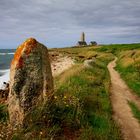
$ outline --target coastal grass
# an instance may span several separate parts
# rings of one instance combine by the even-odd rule
[[[114,53],[112,54],[118,55],[119,52],[130,50],[140,50],[140,43],[135,43],[131,44],[114,44],[106,45],[102,45],[102,47],[94,49],[97,50],[95,51],[101,52]]]
[[[83,63],[85,59],[86,60],[90,59],[99,58],[106,60],[104,61],[110,60],[115,57],[114,56],[112,53],[99,51],[102,47],[101,46],[95,47],[91,47],[91,46],[89,47],[82,47],[66,48],[52,49],[49,51],[54,52],[60,52],[58,53],[65,55],[63,56],[68,56],[74,58],[76,64],[77,63]]]
[[[41,139],[56,139],[67,140],[71,139],[80,140],[89,140],[93,139],[100,140],[121,140],[121,135],[120,130],[117,125],[112,118],[112,109],[110,99],[109,89],[110,85],[110,79],[109,74],[107,69],[107,65],[110,61],[114,59],[114,57],[111,53],[97,52],[92,48],[70,48],[66,49],[57,49],[58,53],[63,53],[63,55],[68,55],[76,60],[75,65],[58,76],[54,80],[55,86],[55,90],[53,96],[48,100],[44,106],[39,108],[32,111],[28,119],[30,125],[25,129],[17,133],[13,137],[13,139],[17,139],[21,137],[26,140],[28,136],[31,140],[32,138]],[[85,67],[83,62],[88,59],[94,59],[90,64],[91,67]]]
[[[116,69],[118,70],[121,76],[125,81],[130,88],[139,96],[140,96],[140,50],[130,50],[128,51],[123,51],[118,54],[118,58],[117,65]]]
[[[86,140],[94,139],[101,140],[116,139],[120,139],[120,133],[118,128],[115,123],[112,119],[112,111],[109,96],[109,87],[110,81],[108,72],[106,68],[107,60],[106,63],[105,63],[97,59],[97,61],[92,63],[91,64],[93,68],[83,68],[81,65],[81,71],[71,76],[65,77],[65,81],[61,83],[56,91],[56,97],[59,101],[60,100],[62,99],[61,103],[64,102],[68,108],[70,105],[68,101],[73,98],[76,102],[74,104],[73,109],[71,116],[70,114],[68,115],[72,117],[69,119],[74,121],[76,125],[79,126],[80,130],[78,137],[78,139],[83,140],[88,139]],[[62,75],[61,74],[60,79],[64,76]]]
[[[20,139],[44,139],[48,140],[53,139],[70,140],[68,139],[83,140],[93,140],[91,139],[100,140],[121,140],[121,133],[119,128],[115,122],[112,118],[112,110],[109,91],[110,85],[110,77],[107,69],[107,65],[110,61],[114,59],[114,55],[110,52],[99,51],[100,48],[87,47],[83,48],[69,48],[50,50],[53,51],[57,51],[65,56],[69,56],[75,59],[76,62],[74,66],[64,72],[60,75],[58,77],[54,78],[55,88],[53,95],[49,98],[44,105],[41,105],[37,108],[31,111],[29,114],[25,128],[15,132],[12,138],[13,140]],[[84,67],[84,60],[88,59],[95,60],[90,63],[90,67]]]
[[[132,111],[135,118],[138,119],[139,123],[140,121],[140,110],[134,102],[130,102],[129,100],[128,104],[129,102],[129,106],[130,106]]]
[[[110,80],[108,72],[106,66],[110,60],[101,61],[102,56],[94,62],[91,63],[92,68],[86,68],[81,64],[77,64],[57,77],[55,79],[55,91],[54,96],[55,104],[51,103],[48,105],[53,107],[47,111],[51,113],[46,113],[51,123],[51,127],[46,129],[51,136],[47,135],[48,138],[72,139],[88,140],[93,139],[101,140],[116,139],[121,139],[120,132],[116,124],[112,119],[112,111],[109,96],[109,90]],[[46,110],[51,107],[47,106]]]
[[[93,51],[108,53],[106,54],[111,53],[117,56],[118,57],[116,69],[120,74],[122,78],[130,88],[131,89],[139,96],[140,96],[140,44],[138,43],[136,44],[123,44],[105,45],[101,46],[103,47],[97,48]]]
[[[125,81],[130,88],[139,96],[140,96],[140,79],[139,72],[137,72],[137,71],[134,66],[135,65],[132,65],[128,67],[125,68],[118,64],[116,69],[118,70],[121,75],[121,76]]]
[[[112,118],[112,109],[110,99],[109,89],[110,85],[110,79],[109,74],[107,69],[107,65],[110,61],[114,59],[115,54],[118,58],[117,65],[117,69],[130,88],[134,90],[140,96],[140,71],[139,67],[140,61],[139,52],[140,48],[140,44],[123,44],[121,45],[105,45],[99,48],[95,47],[71,48],[55,49],[49,50],[53,52],[57,51],[65,56],[74,58],[76,63],[73,67],[63,73],[54,79],[55,85],[55,90],[53,96],[49,99],[43,107],[41,106],[31,112],[28,118],[27,123],[31,124],[23,130],[21,130],[13,135],[13,139],[17,139],[21,138],[26,139],[56,139],[67,140],[71,139],[80,140],[118,140],[122,139],[121,136],[120,130],[117,125]],[[134,114],[138,119],[140,115],[137,106],[133,103],[129,103]],[[94,61],[90,63],[90,67],[85,67],[83,63],[86,59],[93,59]]]

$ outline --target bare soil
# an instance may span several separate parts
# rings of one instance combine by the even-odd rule
[[[74,60],[70,57],[65,56],[65,57],[60,55],[58,56],[57,57],[55,61],[52,61],[51,66],[52,70],[52,74],[54,78],[55,77],[62,73],[63,72],[68,69],[72,66],[74,65]]]
[[[133,114],[131,111],[131,109],[128,104],[128,101],[132,101],[133,102],[140,108],[140,98],[138,97],[132,92],[121,78],[118,72],[114,69],[116,65],[117,57],[115,60],[109,63],[108,67],[109,73],[110,71],[111,81],[111,90],[110,88],[111,94],[111,99],[113,110],[113,117],[120,126],[124,140],[140,140],[140,124],[136,118],[134,118]]]

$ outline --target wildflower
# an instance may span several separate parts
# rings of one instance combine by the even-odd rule
[[[64,96],[64,100],[65,99],[68,97]]]
[[[40,134],[41,135],[44,133],[41,131]]]
[[[55,99],[57,99],[57,96],[54,96]]]

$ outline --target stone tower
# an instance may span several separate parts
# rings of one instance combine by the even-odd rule
[[[81,42],[85,42],[85,34],[86,33],[82,32],[81,37]]]

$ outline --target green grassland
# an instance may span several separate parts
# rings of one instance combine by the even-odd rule
[[[96,53],[95,48],[88,47],[86,48],[73,48],[57,49],[57,52],[61,53],[64,55],[69,56],[75,59],[76,63],[74,66],[57,77],[55,79],[55,86],[54,99],[49,103],[47,102],[44,108],[43,115],[38,118],[35,118],[32,120],[34,123],[39,121],[41,124],[45,124],[43,128],[39,126],[34,126],[25,133],[33,132],[37,135],[34,136],[40,138],[40,137],[49,139],[53,138],[54,139],[66,139],[89,140],[93,139],[100,140],[121,140],[121,135],[120,131],[118,127],[112,119],[112,110],[110,100],[109,88],[110,86],[110,79],[108,71],[106,65],[115,57],[111,53],[97,52]],[[93,66],[89,68],[84,67],[83,62],[88,59],[92,59],[92,58],[96,60],[89,65]],[[43,116],[46,118],[42,120]],[[34,116],[39,116],[38,114]]]
[[[120,45],[107,45],[95,50],[102,52],[106,52],[111,53],[117,56],[118,58],[116,70],[118,70],[118,71],[123,79],[127,84],[130,88],[131,89],[139,96],[140,96],[140,44],[124,44]]]
[[[83,67],[83,63],[81,61],[77,61],[77,64],[69,70],[57,77],[56,84],[57,85],[56,92],[55,94],[58,100],[62,105],[64,107],[66,103],[66,107],[71,110],[68,113],[69,119],[68,121],[66,117],[66,124],[72,124],[68,122],[74,120],[75,124],[73,125],[77,125],[77,127],[69,126],[69,128],[78,128],[78,130],[73,132],[77,133],[74,135],[78,134],[77,139],[83,140],[98,139],[96,140],[120,139],[120,132],[114,121],[112,119],[112,111],[110,102],[109,93],[110,80],[108,72],[106,66],[113,58],[112,54],[107,54],[92,52],[90,47],[88,51],[84,53],[80,51],[75,55],[73,57],[79,58],[79,54],[84,56],[81,58],[86,60],[89,55],[93,54],[92,58],[93,57],[97,54],[95,62],[91,62],[91,68],[89,68]],[[69,102],[72,98],[73,99],[71,103]],[[107,56],[109,57],[104,57]]]
[[[112,109],[111,107],[109,90],[110,84],[110,79],[109,74],[107,69],[107,65],[110,61],[114,59],[114,55],[110,53],[98,52],[96,48],[88,47],[86,48],[69,48],[50,50],[55,52],[56,51],[64,55],[72,57],[75,61],[75,65],[54,79],[55,85],[55,89],[53,97],[49,99],[46,103],[42,109],[42,107],[32,111],[28,117],[27,123],[32,124],[25,129],[19,131],[12,136],[12,139],[35,139],[33,138],[40,139],[53,139],[58,140],[56,139],[65,140],[73,139],[80,140],[89,140],[93,139],[100,140],[121,140],[121,135],[120,131],[118,127],[112,118]],[[90,68],[84,66],[84,60],[88,59],[93,59],[94,61],[90,63]]]
[[[117,70],[119,71],[122,77],[126,82],[129,87],[139,96],[140,96],[140,50],[138,50],[134,49],[134,50],[123,51],[118,54]]]
[[[29,119],[28,120],[30,125],[25,129],[19,131],[12,136],[12,139],[39,139],[44,139],[48,140],[52,139],[59,140],[67,140],[71,139],[78,140],[118,140],[122,139],[121,136],[120,130],[112,118],[112,109],[110,99],[110,95],[109,91],[110,85],[110,77],[107,68],[108,63],[113,60],[116,55],[118,58],[117,65],[117,69],[130,88],[140,95],[140,44],[131,44],[129,45],[126,44],[122,45],[107,45],[96,47],[71,48],[55,49],[48,50],[51,52],[57,52],[63,54],[64,56],[68,56],[72,57],[75,61],[75,65],[54,79],[55,89],[53,96],[48,100],[44,106],[32,111],[29,115]],[[94,60],[90,63],[90,67],[84,67],[84,61],[89,59]],[[5,121],[8,115],[2,113],[0,116],[0,121]],[[1,109],[6,113],[5,109],[3,106]]]
[[[67,48],[60,50],[63,52],[65,52],[67,50],[68,54],[72,51],[72,55],[77,55],[76,60],[80,59],[81,60],[89,59],[94,57],[97,58],[101,56],[102,53],[107,60],[111,54],[117,56],[118,58],[116,70],[120,73],[121,76],[125,81],[130,88],[131,89],[139,96],[140,96],[140,44],[115,44],[111,45],[104,45],[100,47],[91,47],[82,49],[79,53],[79,49],[81,48],[75,48],[73,52],[72,49],[66,49]],[[100,56],[97,55],[100,54]]]

